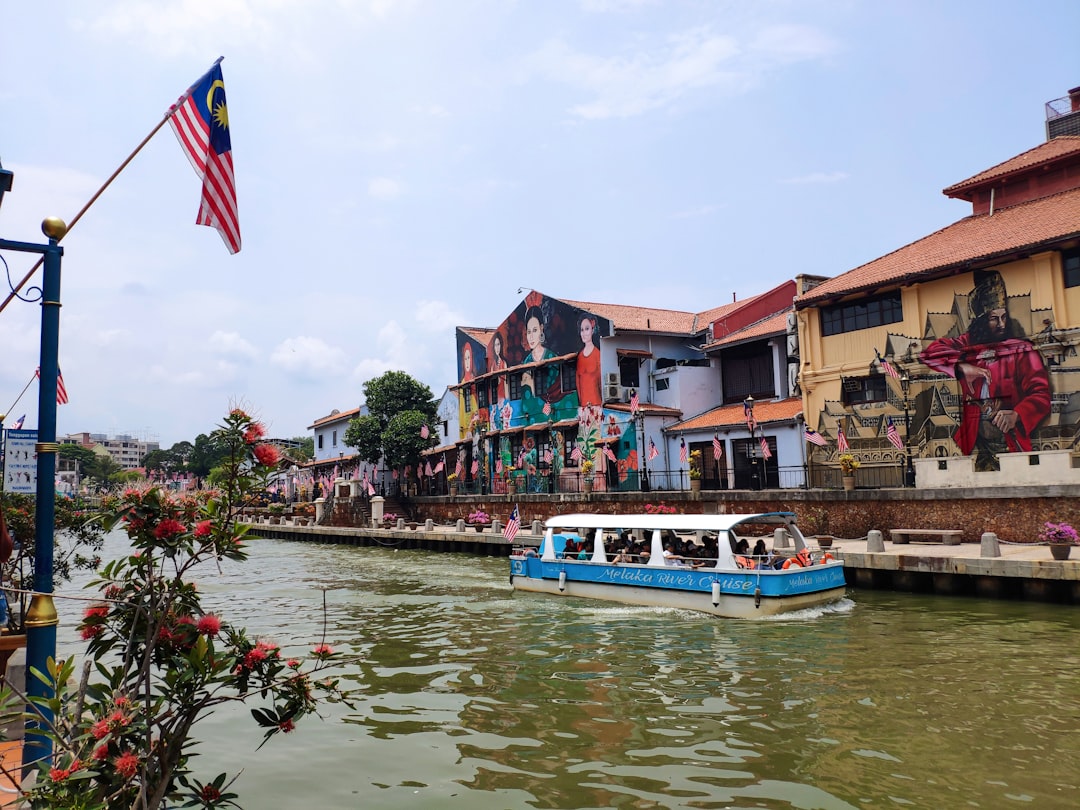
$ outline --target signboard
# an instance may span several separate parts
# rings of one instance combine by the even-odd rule
[[[16,430],[10,429],[5,431],[3,486],[4,491],[31,494],[36,494],[37,459],[35,446],[38,434],[36,430]]]

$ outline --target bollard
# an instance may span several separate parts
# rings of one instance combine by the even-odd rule
[[[869,530],[867,538],[867,553],[884,553],[885,549],[883,536],[881,530]]]
[[[538,520],[533,520],[531,526],[531,533],[534,535],[543,535],[543,528],[542,521]]]
[[[996,534],[992,532],[984,532],[981,536],[981,557],[1000,557],[1001,555],[999,540]]]
[[[425,525],[424,530],[430,532],[434,530],[434,520],[430,518],[425,521]]]
[[[465,523],[465,519],[459,519],[456,521],[455,532],[463,532],[466,530]]]
[[[789,542],[790,538],[789,534],[786,529],[781,527],[774,530],[774,540],[773,549],[785,549],[791,547]]]
[[[396,522],[396,528],[399,530],[405,530],[405,520],[403,517],[399,517]]]
[[[321,522],[323,518],[325,509],[325,498],[319,498],[315,500],[316,516],[315,514],[316,523]]]
[[[491,525],[491,530],[493,534],[501,534],[502,528],[499,519],[493,519]]]

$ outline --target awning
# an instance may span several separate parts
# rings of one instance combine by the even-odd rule
[[[628,357],[645,359],[653,357],[653,353],[647,350],[633,349],[616,349],[618,358]]]

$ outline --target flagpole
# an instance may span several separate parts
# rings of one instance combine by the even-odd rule
[[[31,377],[30,380],[16,399],[5,413],[5,415],[10,414],[22,397],[37,378],[37,373]]]
[[[67,230],[57,241],[61,241],[64,235],[70,232],[82,217],[119,175],[174,114],[191,93],[192,85],[184,93],[168,110],[162,118],[92,196],[67,224]],[[42,266],[45,257],[41,256],[3,301],[0,305],[0,313],[14,299],[36,271]],[[223,56],[218,58],[212,66],[211,70],[223,60]]]

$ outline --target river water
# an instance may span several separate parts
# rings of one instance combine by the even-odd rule
[[[334,649],[358,658],[344,673],[357,698],[355,711],[336,705],[254,752],[262,737],[244,708],[217,713],[196,727],[201,776],[243,770],[235,788],[247,810],[262,808],[634,808],[1074,808],[1080,801],[1080,615],[1076,607],[856,591],[835,607],[768,621],[722,621],[693,613],[512,593],[505,559],[254,539],[249,562],[207,572],[199,582],[205,605],[295,654],[311,648],[324,634]],[[60,600],[62,653],[70,650],[79,609]]]

